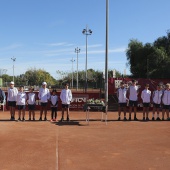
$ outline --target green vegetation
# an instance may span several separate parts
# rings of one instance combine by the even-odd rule
[[[130,40],[130,42],[128,45],[127,54],[126,52],[128,63],[126,63],[130,66],[130,70],[132,74],[133,77],[138,78],[169,78],[170,72],[170,32],[167,32],[167,36],[160,37],[155,41],[152,44],[150,43],[143,44],[143,43],[137,40]]]
[[[58,74],[60,78],[57,80],[50,75],[49,73],[42,69],[30,68],[25,73],[14,77],[15,83],[16,86],[21,85],[32,86],[37,85],[35,86],[40,86],[44,80],[45,81],[49,84],[47,85],[49,85],[53,87],[63,87],[63,83],[70,83],[71,86],[72,80],[72,73],[68,73],[60,71],[58,71],[57,70],[56,75]],[[92,69],[88,69],[88,87],[91,88],[104,88],[102,87],[103,81],[103,73],[100,71],[96,71]],[[85,73],[84,71],[80,71],[78,72],[79,88],[83,88],[84,86],[84,81]],[[5,73],[2,77],[4,86],[8,86],[8,83],[13,80],[13,76],[10,76],[6,74]],[[73,75],[73,80],[74,88],[76,87],[77,79],[77,72],[74,72]],[[113,77],[113,75],[112,70],[109,70],[109,77]],[[116,73],[116,77],[121,77],[121,75],[117,70]]]
[[[96,71],[92,69],[88,69],[87,71],[88,83],[88,88],[103,88],[104,79],[103,78],[103,72],[101,71]],[[71,84],[72,84],[72,73],[65,73],[58,71],[57,72],[61,78],[59,80],[59,85],[62,86],[62,84],[66,82]],[[78,73],[78,77],[79,87],[82,88],[84,87],[85,79],[85,71],[79,71]],[[74,87],[76,87],[77,81],[77,72],[74,72],[73,75],[73,81]],[[113,71],[111,70],[109,70],[108,73],[109,74],[108,77],[113,77]],[[116,77],[120,77],[123,76],[119,73],[121,72],[116,71]]]

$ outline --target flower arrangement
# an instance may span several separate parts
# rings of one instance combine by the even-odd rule
[[[87,100],[87,104],[99,104],[104,105],[104,104],[103,100],[99,99],[96,99],[92,98]]]

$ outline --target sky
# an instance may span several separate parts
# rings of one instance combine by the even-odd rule
[[[14,76],[23,74],[30,69],[43,69],[51,74],[54,78],[59,79],[62,75],[58,73],[65,73],[72,72],[72,69],[77,72],[77,53],[75,53],[75,48],[79,48],[82,50],[78,54],[78,71],[85,70],[86,52],[86,36],[82,34],[82,30],[87,27],[92,30],[92,34],[87,36],[87,69],[93,69],[99,71],[105,70],[106,18],[106,0],[28,0],[0,0],[0,73],[5,73],[9,75],[13,75],[13,63],[14,65]],[[115,69],[124,74],[124,70],[126,70],[126,74],[130,74],[129,66],[127,68],[126,50],[131,39],[136,39],[144,43],[152,43],[159,37],[166,36],[166,31],[170,29],[170,24],[169,20],[170,14],[170,0],[109,0],[109,41],[108,68],[112,70]],[[16,58],[15,62],[10,58]]]

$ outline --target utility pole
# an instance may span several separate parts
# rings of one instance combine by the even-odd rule
[[[108,12],[109,8],[108,10],[109,5],[109,1],[108,3],[109,0],[106,0],[106,45],[105,49],[106,47],[105,52],[105,100],[106,112],[107,114],[108,104]]]
[[[77,85],[76,88],[78,92],[78,53],[80,53],[80,49],[78,47],[76,48],[75,49],[75,53],[77,53]]]
[[[87,41],[88,41],[87,37],[89,37],[87,36],[92,34],[92,30],[87,28],[89,27],[86,25],[86,29],[83,29],[82,33],[85,35],[86,35],[86,57],[85,68],[85,92],[87,92],[87,57],[88,59],[87,54],[87,50],[88,42]]]
[[[13,83],[14,81],[14,63],[16,60],[16,58],[12,57],[14,58],[11,58],[13,62]]]
[[[70,60],[72,63],[72,89],[73,87],[73,62],[75,62],[75,61],[72,57],[72,60]]]

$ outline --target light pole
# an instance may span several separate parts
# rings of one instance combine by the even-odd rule
[[[87,28],[89,27],[86,25],[86,29],[83,29],[82,33],[85,35],[86,35],[86,56],[85,69],[85,92],[87,92],[87,39],[88,35],[91,35],[92,34],[92,30]]]
[[[13,62],[13,83],[14,81],[14,63],[16,60],[16,58],[12,57],[14,58],[11,58]]]
[[[73,87],[73,62],[75,62],[75,61],[72,57],[72,60],[70,60],[72,63],[72,89]]]
[[[109,24],[108,20],[109,16],[109,0],[106,0],[106,45],[105,49],[106,47],[105,52],[105,98],[106,112],[107,114],[108,106],[108,30],[109,32],[108,28]]]
[[[78,47],[76,48],[75,49],[75,53],[77,53],[77,86],[76,87],[78,92],[78,53],[80,53],[80,49]]]

